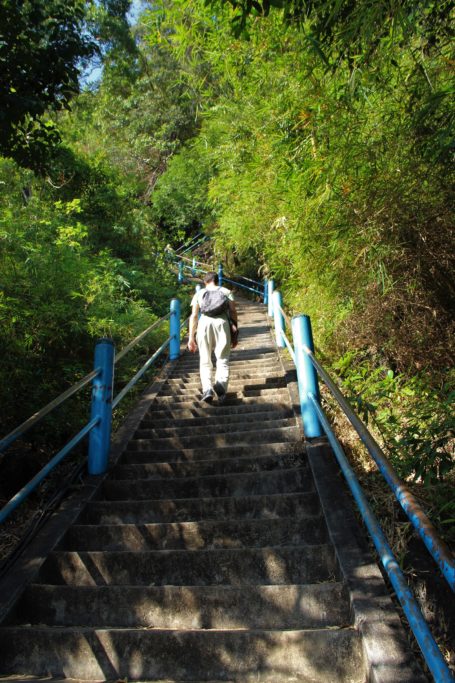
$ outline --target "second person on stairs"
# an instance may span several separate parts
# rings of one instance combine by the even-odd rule
[[[200,361],[200,374],[202,389],[202,401],[211,403],[217,394],[219,404],[225,400],[229,378],[229,358],[231,346],[231,322],[237,329],[237,312],[233,294],[229,289],[219,286],[218,273],[210,272],[204,276],[205,288],[197,292],[192,299],[192,313],[190,319],[188,349],[194,353],[199,347]],[[215,383],[212,383],[213,366],[212,361],[212,352],[215,353],[216,360]]]

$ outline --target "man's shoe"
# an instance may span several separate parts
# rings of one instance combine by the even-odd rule
[[[212,403],[214,397],[214,393],[212,389],[207,389],[203,394],[201,398],[201,401],[203,401],[207,403]]]
[[[214,386],[215,393],[217,394],[218,399],[218,403],[222,403],[225,401],[226,397],[226,392],[224,388],[220,383],[216,382]]]

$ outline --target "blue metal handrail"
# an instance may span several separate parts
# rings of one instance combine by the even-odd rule
[[[316,411],[358,507],[362,517],[373,541],[383,566],[399,599],[414,634],[431,672],[438,683],[450,683],[454,679],[434,639],[426,621],[414,596],[385,537],[380,525],[369,504],[340,444],[332,430],[326,416],[314,394],[309,393],[309,397]]]
[[[136,337],[123,349],[115,355],[114,363],[118,362],[130,351],[147,335],[154,329],[155,329],[162,323],[170,318],[171,313],[169,312],[163,317],[156,321],[142,332]]]
[[[296,358],[294,350],[289,340],[285,334],[286,333],[282,332],[281,336],[289,352],[294,363],[295,365],[296,363]]]
[[[252,292],[260,296],[263,296],[263,292],[248,286],[242,283],[237,282],[223,275],[223,280],[235,286],[240,287],[244,289]]]
[[[236,275],[228,274],[233,278],[240,278],[254,284],[255,285],[259,287],[263,285],[263,282],[260,282],[251,278],[247,277],[243,275],[235,274]]]
[[[398,476],[378,444],[369,431],[362,423],[329,375],[315,358],[312,352],[308,347],[304,347],[305,352],[344,412],[347,417],[357,432],[404,511],[424,542],[428,550],[436,562],[452,590],[455,591],[455,562],[449,549],[444,542],[438,535],[436,530],[409,489]]]
[[[0,453],[7,449],[15,441],[29,431],[33,426],[39,422],[48,414],[67,400],[92,381],[99,373],[100,369],[96,368],[44,407],[39,411],[25,421],[6,436],[0,440]]]
[[[175,249],[175,253],[178,253],[187,248],[189,244],[190,246],[193,242],[201,237],[203,233],[201,232],[195,236],[191,237],[189,241],[185,242],[181,245]]]
[[[317,373],[321,376],[353,425],[377,463],[386,480],[392,487],[403,508],[425,542],[427,547],[442,570],[445,577],[453,589],[454,562],[449,550],[444,543],[437,535],[436,531],[416,501],[399,479],[374,439],[356,415],[330,377],[315,358],[310,321],[308,316],[295,316],[291,322],[294,341],[294,354],[285,333],[284,314],[274,291],[274,318],[277,336],[281,338],[289,349],[296,365],[302,414],[305,428],[308,417],[308,404],[310,404],[316,420],[322,427],[332,447],[362,516],[405,614],[424,656],[425,660],[437,683],[450,683],[454,679],[431,633],[418,604],[406,580],[364,495],[360,485],[344,453],[331,428],[327,418],[320,404],[317,382]],[[316,423],[313,419],[309,424],[312,429]],[[317,436],[317,430],[310,435]]]
[[[187,253],[187,252],[197,248],[199,246],[205,242],[211,240],[212,238],[208,236],[204,236],[203,238],[199,240],[195,243],[186,248],[182,251],[179,253],[182,254]]]
[[[187,262],[192,265],[183,264],[183,267],[193,271],[194,267],[194,266],[201,265],[207,267],[205,268],[209,268],[212,267],[208,264],[204,262],[198,261],[195,259],[191,259],[183,256],[179,256],[175,261],[176,263],[180,261],[187,261]],[[203,269],[199,269],[201,273],[202,272],[210,272],[208,271]]]
[[[43,480],[50,472],[57,465],[69,454],[74,447],[98,425],[99,418],[94,418],[87,424],[39,471],[35,477],[26,484],[0,511],[0,523],[6,520],[9,515],[14,511]]]
[[[164,349],[168,347],[171,341],[172,337],[170,335],[166,340],[152,356],[148,359],[137,373],[133,377],[123,389],[117,395],[112,402],[112,408],[114,409],[120,402],[128,392],[130,389],[134,387],[137,382],[150,367],[153,363],[164,350]]]
[[[264,292],[262,291],[248,286],[243,283],[236,281],[226,277],[223,272],[222,280],[227,282],[237,287],[247,290],[256,294],[260,296],[260,297],[264,297]],[[201,268],[197,268],[191,265],[182,262],[182,270],[188,270],[192,272],[206,273],[209,272]],[[243,277],[241,276],[234,276],[237,277]]]
[[[0,452],[4,450],[52,411],[92,381],[92,413],[90,421],[16,494],[6,504],[0,511],[0,524],[9,516],[62,460],[88,435],[90,436],[89,455],[89,474],[102,474],[106,469],[110,443],[112,411],[151,366],[163,351],[170,346],[170,359],[178,357],[180,345],[180,304],[177,299],[172,299],[170,312],[155,322],[137,336],[122,350],[116,356],[112,340],[104,338],[97,343],[95,353],[95,369],[19,426],[0,441]],[[170,318],[170,335],[119,393],[113,400],[113,366],[138,344],[149,333]]]

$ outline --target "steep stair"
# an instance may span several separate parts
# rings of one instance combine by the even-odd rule
[[[0,629],[0,674],[15,680],[49,677],[54,679],[151,681],[322,682],[335,681],[361,683],[369,678],[360,632],[354,627],[350,596],[329,535],[284,373],[261,305],[245,302],[240,305],[241,343],[231,356],[231,380],[225,404],[201,404],[197,357],[186,352],[175,364],[113,469],[47,559]]]

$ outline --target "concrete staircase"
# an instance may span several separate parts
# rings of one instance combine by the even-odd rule
[[[369,676],[360,631],[354,627],[349,591],[341,573],[315,487],[300,428],[262,306],[245,302],[240,307],[241,344],[232,354],[232,372],[228,398],[222,406],[199,403],[198,358],[185,353],[164,382],[114,468],[44,562],[0,630],[0,674],[16,681],[26,677],[82,680],[288,682],[365,682]]]

